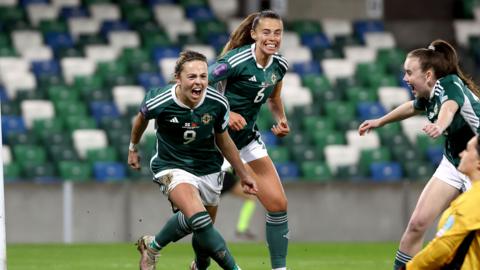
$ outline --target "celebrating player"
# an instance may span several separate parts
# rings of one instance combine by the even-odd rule
[[[240,178],[246,192],[254,195],[257,189],[255,182],[247,172],[240,158],[236,147],[226,131],[229,118],[229,106],[226,98],[208,86],[208,76],[207,61],[204,55],[191,51],[186,51],[181,53],[175,67],[175,84],[150,90],[146,95],[132,128],[128,159],[129,165],[135,169],[140,169],[139,157],[136,147],[150,119],[155,119],[157,130],[156,154],[151,159],[150,166],[154,176],[154,181],[159,184],[162,191],[168,198],[176,212],[156,236],[142,236],[138,241],[138,249],[141,254],[140,265],[141,270],[155,269],[159,251],[169,243],[174,242],[193,232],[196,251],[208,254],[224,269],[234,270],[239,268],[229,251],[223,238],[215,228],[208,212],[216,212],[222,181],[221,165],[223,161],[222,154],[232,164]]]
[[[370,130],[392,122],[405,119],[425,111],[430,123],[424,126],[423,131],[432,138],[437,138],[443,134],[446,139],[443,159],[421,194],[407,227],[403,235],[395,258],[394,269],[400,268],[422,249],[425,231],[431,226],[435,219],[460,193],[470,188],[471,184],[467,176],[455,169],[459,163],[459,154],[466,146],[469,139],[479,131],[480,117],[479,89],[471,80],[464,76],[458,65],[457,55],[453,47],[444,40],[435,40],[428,47],[414,50],[409,53],[404,63],[405,75],[403,79],[409,84],[415,96],[415,100],[404,103],[381,118],[365,121],[359,127],[359,134],[363,135]]]
[[[272,11],[263,11],[248,15],[232,34],[222,53],[221,57],[209,68],[209,83],[225,94],[230,104],[229,132],[240,152],[241,159],[245,162],[255,178],[258,186],[257,198],[267,210],[266,221],[266,235],[271,261],[272,269],[285,270],[289,232],[287,217],[287,199],[280,180],[272,161],[269,157],[265,146],[261,139],[255,123],[261,106],[267,102],[276,122],[271,130],[278,137],[285,137],[290,130],[285,114],[281,97],[282,80],[288,68],[288,63],[278,52],[282,40],[283,24],[279,15]]]

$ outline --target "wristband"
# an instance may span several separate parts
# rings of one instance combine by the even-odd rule
[[[131,142],[130,141],[129,148],[128,147],[129,151],[137,152],[135,151],[137,151],[137,147],[135,146],[138,145],[133,143]]]

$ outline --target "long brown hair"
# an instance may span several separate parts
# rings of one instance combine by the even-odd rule
[[[227,52],[231,50],[245,45],[254,43],[255,41],[251,36],[250,31],[255,29],[258,24],[260,19],[265,18],[269,18],[276,19],[282,21],[281,16],[275,12],[271,10],[263,10],[265,11],[257,12],[253,13],[246,17],[240,24],[231,34],[229,40],[223,49],[220,55],[223,56]]]
[[[467,77],[459,66],[457,53],[451,44],[446,41],[438,39],[432,42],[426,49],[422,48],[416,49],[410,52],[407,57],[416,57],[419,59],[421,70],[424,72],[431,68],[437,78],[441,78],[451,74],[457,75],[477,97],[480,97],[480,92],[479,88],[468,75]]]

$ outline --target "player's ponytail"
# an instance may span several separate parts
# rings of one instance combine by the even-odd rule
[[[421,68],[424,72],[431,68],[434,71],[436,78],[441,78],[451,74],[457,75],[472,92],[478,97],[480,97],[480,91],[478,87],[471,78],[465,75],[459,66],[459,62],[457,54],[452,45],[445,41],[439,39],[432,42],[427,49],[422,48],[411,51],[408,56],[417,57],[419,58]]]
[[[251,30],[254,30],[258,24],[260,19],[265,18],[269,18],[281,20],[280,15],[275,12],[271,10],[263,10],[265,11],[257,12],[253,13],[246,17],[240,24],[231,34],[229,40],[221,52],[220,56],[222,56],[227,52],[231,50],[245,45],[254,43],[255,41],[251,36]]]

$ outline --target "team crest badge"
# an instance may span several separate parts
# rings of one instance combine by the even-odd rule
[[[271,80],[272,84],[275,84],[277,79],[275,74],[273,73],[271,76]]]
[[[201,119],[204,124],[208,124],[212,119],[212,116],[209,114],[207,113],[203,115]]]

